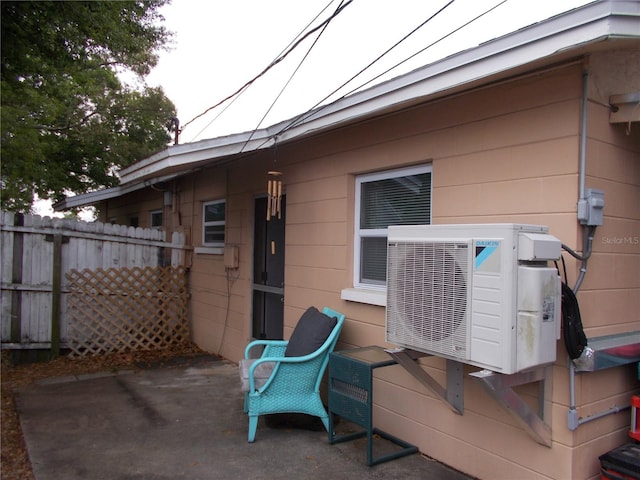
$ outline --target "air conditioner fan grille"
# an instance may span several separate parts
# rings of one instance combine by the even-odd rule
[[[418,350],[463,359],[467,358],[467,336],[468,323],[467,319],[469,246],[467,242],[390,242],[388,250],[387,311],[387,341]]]

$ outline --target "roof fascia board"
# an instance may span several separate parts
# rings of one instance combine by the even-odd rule
[[[199,162],[236,155],[245,152],[249,152],[267,148],[273,143],[267,130],[263,129],[252,132],[247,132],[209,139],[198,142],[171,146],[166,149],[136,163],[124,169],[119,173],[122,184],[138,181],[170,168],[177,168]]]
[[[114,187],[95,191],[66,198],[59,202],[55,203],[52,207],[54,211],[60,211],[92,205],[113,198],[145,188],[174,178],[179,175],[173,174],[154,179],[136,183],[128,184],[122,184]]]
[[[502,75],[519,67],[552,57],[557,58],[564,54],[569,55],[582,46],[610,38],[640,38],[640,2],[628,0],[600,0],[506,35],[438,61],[311,111],[307,115],[283,121],[264,129],[225,136],[197,142],[172,146],[161,152],[135,163],[121,172],[122,184],[134,182],[165,172],[201,162],[214,162],[218,159],[271,147],[277,135],[278,143],[289,141],[381,112],[437,97],[449,91]],[[303,119],[295,126],[297,118]]]
[[[278,138],[280,142],[289,140],[368,115],[395,106],[400,107],[410,99],[433,97],[462,85],[473,83],[570,50],[575,47],[597,42],[609,38],[638,38],[640,34],[640,2],[624,2],[612,0],[592,3],[580,10],[555,17],[532,27],[522,29],[471,49],[467,50],[350,96],[312,112],[304,121],[282,133]],[[620,4],[629,4],[631,9],[613,9]]]
[[[84,194],[81,194],[66,198],[59,202],[55,203],[52,207],[54,211],[62,211],[73,208],[82,207],[90,205],[131,192],[139,188],[137,184],[136,185],[118,186]]]

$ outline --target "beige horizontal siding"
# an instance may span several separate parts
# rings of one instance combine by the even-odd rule
[[[275,152],[252,154],[225,169],[213,169],[181,183],[180,199],[186,205],[183,223],[197,246],[201,235],[201,201],[227,197],[227,240],[240,246],[240,262],[227,304],[228,279],[220,256],[194,255],[189,279],[194,292],[191,302],[194,339],[207,350],[216,351],[224,334],[223,356],[238,361],[251,331],[251,291],[254,197],[265,194],[268,169],[281,170],[286,196],[286,234],[284,335],[287,339],[307,306],[329,306],[348,315],[337,348],[385,344],[385,308],[340,300],[340,290],[353,287],[354,181],[359,174],[427,163],[432,165],[433,194],[432,223],[473,223],[510,222],[548,225],[552,233],[576,251],[582,250],[582,233],[577,221],[581,67],[576,65],[432,103],[282,146]],[[419,446],[422,452],[479,478],[586,479],[598,476],[598,456],[625,440],[625,414],[612,415],[584,425],[574,432],[568,431],[569,381],[565,347],[559,340],[547,413],[553,429],[552,448],[541,446],[467,374],[464,381],[465,415],[458,416],[399,366],[377,369],[375,385],[375,425]],[[587,171],[587,187],[605,189],[605,224],[596,231],[593,254],[579,298],[587,334],[594,336],[640,329],[640,246],[624,239],[640,236],[640,140],[625,135],[624,126],[610,126],[607,106],[590,102]],[[638,383],[630,369],[617,369],[579,375],[576,382],[579,415],[593,414],[625,401]],[[422,367],[443,384],[445,377],[443,359],[421,359]],[[537,384],[516,389],[533,409],[537,404]],[[579,263],[565,254],[570,284],[576,281]],[[476,369],[465,366],[466,374]]]

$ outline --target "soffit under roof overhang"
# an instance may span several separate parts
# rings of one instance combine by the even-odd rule
[[[134,182],[127,184],[122,184],[111,188],[107,188],[84,194],[68,197],[61,201],[54,204],[52,207],[54,211],[63,211],[74,208],[79,208],[91,205],[127,194],[145,188],[158,185],[178,177],[189,173],[194,170],[189,170],[150,179],[138,182]]]
[[[267,128],[173,146],[135,163],[120,172],[121,186],[149,184],[162,177],[183,175],[198,168],[233,161],[259,151],[272,147],[276,140],[279,145],[296,141],[309,137],[461,93],[563,62],[568,62],[597,51],[619,48],[637,47],[640,41],[640,2],[624,0],[600,0],[469,49],[311,111],[295,126],[288,128],[293,119],[286,120]],[[97,203],[88,197],[85,205]]]

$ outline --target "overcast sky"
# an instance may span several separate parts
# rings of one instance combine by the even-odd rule
[[[184,143],[266,127],[304,112],[318,104],[334,100],[357,88],[430,45],[426,50],[368,85],[372,85],[510,32],[588,3],[589,0],[415,0],[248,0],[174,0],[161,10],[167,28],[175,33],[172,50],[162,53],[159,64],[147,79],[150,85],[160,85],[176,106],[183,131],[179,143]],[[329,23],[318,40],[319,30],[304,40],[282,61],[257,80],[225,111],[228,102],[188,124],[195,117],[233,93],[261,72],[291,45],[293,41],[331,16],[339,6],[347,4],[345,8]],[[438,14],[374,65],[344,87],[340,87],[441,9]],[[37,214],[53,215],[49,201],[39,201],[36,206]],[[486,15],[455,32],[450,34],[488,10]],[[338,89],[328,100],[324,99]]]
[[[328,25],[318,40],[318,31],[299,44],[285,59],[260,78],[224,112],[220,114],[226,103],[186,126],[180,139],[182,143],[266,127],[312,108],[441,9],[447,7],[369,69],[331,97],[328,101],[342,96],[433,43],[437,43],[375,82],[391,78],[460,51],[587,3],[586,0],[447,0],[337,0],[173,0],[172,4],[162,8],[166,27],[175,33],[173,50],[162,54],[160,63],[147,80],[152,85],[161,85],[169,98],[175,103],[182,126],[241,87],[261,72],[301,34],[330,17],[341,4],[348,4]],[[487,14],[444,39],[440,39],[488,10]]]

